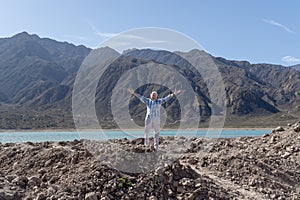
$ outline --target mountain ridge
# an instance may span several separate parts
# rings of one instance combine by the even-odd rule
[[[204,122],[208,120],[211,112],[209,94],[200,73],[189,63],[178,55],[183,55],[195,57],[207,54],[215,63],[223,78],[228,101],[227,108],[229,115],[236,116],[248,116],[259,115],[270,116],[279,113],[299,113],[300,98],[299,89],[300,72],[279,65],[265,64],[252,64],[247,61],[234,61],[219,57],[215,57],[203,51],[194,49],[188,52],[172,52],[147,49],[132,49],[126,51],[113,63],[109,66],[110,70],[114,69],[114,74],[109,73],[102,79],[103,83],[96,93],[96,107],[100,110],[98,117],[99,121],[109,115],[109,111],[102,113],[104,105],[109,105],[109,97],[103,99],[103,95],[111,94],[112,87],[111,83],[115,82],[114,78],[119,77],[127,70],[137,67],[137,63],[143,63],[152,62],[167,65],[177,70],[188,80],[196,92]],[[0,38],[0,68],[2,72],[0,76],[0,102],[2,106],[8,104],[16,105],[28,110],[32,109],[53,114],[59,110],[71,114],[72,91],[77,72],[84,59],[92,52],[111,54],[114,50],[109,47],[93,50],[80,45],[76,46],[66,42],[60,42],[47,38],[41,38],[37,35],[31,35],[26,32],[22,32],[10,38]],[[141,121],[146,110],[135,99],[131,104],[131,114]],[[137,90],[147,96],[152,89],[158,89],[161,96],[171,92],[165,87],[154,85],[147,85]],[[175,109],[179,102],[172,101],[166,110],[174,110],[168,113],[170,123],[180,118],[180,111]],[[109,127],[114,127],[117,125],[107,125],[108,121],[102,121]],[[5,128],[5,125],[0,123],[0,128]],[[75,127],[71,122],[67,127]],[[54,123],[53,127],[61,125]],[[6,118],[2,120],[15,120]],[[289,115],[291,119],[295,118]]]
[[[298,65],[291,66],[291,68],[296,69],[294,70],[300,71],[300,64],[296,64]]]

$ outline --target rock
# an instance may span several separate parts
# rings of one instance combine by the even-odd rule
[[[266,133],[268,134],[265,134],[261,137],[265,138],[270,136],[270,134]]]
[[[40,186],[40,185],[42,181],[39,177],[33,176],[34,177],[30,177],[28,183],[28,185],[33,186]]]
[[[158,166],[160,167],[156,168],[155,173],[158,174],[158,175],[163,173],[164,172],[164,168],[162,166]]]
[[[158,198],[154,196],[151,196],[150,195],[149,200],[158,200]]]
[[[281,132],[286,130],[282,127],[280,126],[279,126],[277,128],[273,129],[272,133],[273,132]]]
[[[1,193],[0,191],[0,199],[3,200],[21,200],[21,198],[18,192],[5,192]]]
[[[41,179],[43,182],[47,182],[49,179],[48,174],[45,173],[42,177]]]
[[[184,190],[182,186],[178,186],[177,188],[177,192],[182,193]]]
[[[56,200],[58,199],[54,196],[56,195],[52,195],[46,200],[50,199],[48,200]]]
[[[49,181],[51,184],[55,183],[58,179],[59,181],[59,177],[57,176],[52,176]]]
[[[46,195],[43,193],[39,193],[35,199],[36,200],[46,200]]]
[[[168,189],[168,196],[173,197],[174,196],[174,192],[170,189]]]
[[[174,188],[177,188],[179,184],[177,181],[174,181],[172,185]]]
[[[201,182],[200,184],[199,182],[195,184],[196,189],[197,188],[201,187]]]
[[[193,184],[191,180],[187,178],[182,178],[179,182],[180,185],[185,186],[191,186]]]
[[[293,129],[295,132],[300,132],[300,126],[298,126]]]
[[[251,178],[248,185],[251,186],[255,186],[257,182],[257,180],[253,178],[252,180]]]
[[[272,143],[276,142],[276,136],[273,135],[270,139],[270,141],[268,142]]]
[[[294,146],[289,146],[291,147],[286,147],[286,150],[289,152],[294,152],[295,148]]]
[[[290,156],[292,154],[290,152],[286,152],[280,157],[285,158],[286,158]]]
[[[45,166],[49,166],[53,164],[55,162],[51,159],[49,159],[49,160],[45,162]]]
[[[10,182],[12,182],[12,180],[13,180],[17,177],[14,175],[9,175],[5,177],[7,178],[6,179]]]
[[[43,181],[40,185],[41,188],[47,188],[48,186],[48,184],[44,182]]]
[[[58,189],[56,185],[52,185],[48,188],[47,192],[48,190],[48,194],[55,194],[56,193]]]
[[[199,162],[198,161],[196,158],[192,157],[188,159],[188,163],[192,165],[193,165]]]
[[[300,132],[300,123],[299,125],[298,123],[294,125],[293,130],[296,132]]]
[[[96,193],[94,192],[89,192],[91,193],[87,193],[85,196],[85,200],[98,200],[98,197]]]
[[[117,197],[118,196],[123,196],[124,195],[124,191],[121,190],[115,193]]]
[[[92,157],[93,155],[91,152],[86,149],[85,148],[85,153],[84,154],[85,158]]]
[[[25,176],[21,176],[16,178],[12,181],[12,182],[16,184],[21,187],[25,188],[28,182],[28,178]]]
[[[37,171],[39,174],[44,175],[46,172],[46,170],[42,168],[43,169],[40,169]]]

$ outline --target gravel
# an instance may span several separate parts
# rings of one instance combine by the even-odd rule
[[[147,166],[147,170],[133,171],[126,170],[131,166],[129,162],[125,162],[123,156],[129,156],[121,153],[115,161],[128,166],[121,168],[117,165],[110,165],[92,149],[98,147],[96,141],[78,140],[67,142],[52,142],[34,143],[30,142],[18,144],[8,143],[0,145],[0,200],[19,199],[35,200],[64,199],[106,200],[111,199],[208,199],[300,199],[300,122],[284,127],[275,128],[272,132],[261,137],[247,137],[227,139],[221,139],[190,138],[165,137],[161,139],[161,151],[155,152],[153,148],[147,148],[142,145],[144,139],[128,140],[124,139],[108,141],[103,148],[110,144],[112,148],[107,152],[113,155],[119,150],[113,150],[116,146],[126,152],[139,154],[138,159],[143,159],[143,164],[148,160],[142,157],[148,157],[153,160],[154,166]],[[179,144],[185,144],[183,149],[168,154],[168,146],[175,143]],[[210,148],[204,148],[206,143],[213,144]],[[168,157],[167,161],[158,158]],[[136,169],[142,169],[140,163]],[[161,157],[152,157],[152,155],[158,155]],[[100,148],[98,153],[104,150]]]

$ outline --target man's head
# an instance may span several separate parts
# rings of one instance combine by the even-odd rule
[[[150,96],[150,97],[152,100],[156,100],[158,95],[157,96],[157,92],[155,91],[153,91]]]

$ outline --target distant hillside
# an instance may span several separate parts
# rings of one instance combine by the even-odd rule
[[[299,111],[300,99],[300,95],[298,91],[300,87],[300,74],[282,66],[267,64],[257,64],[253,65],[248,62],[242,61],[230,61],[223,58],[218,58],[212,57],[220,71],[225,85],[228,102],[227,106],[229,115],[238,116],[249,116],[272,115],[282,112]],[[134,68],[139,65],[151,62],[163,63],[177,69],[182,75],[188,79],[198,97],[202,119],[203,120],[210,116],[211,112],[209,93],[202,78],[187,61],[175,54],[167,51],[157,51],[146,49],[144,50],[135,50],[127,52],[123,56],[110,66],[110,71],[114,73],[107,73],[101,80],[102,85],[97,94],[98,100],[96,103],[99,116],[107,116],[110,112],[110,96],[115,83],[125,71]],[[147,85],[137,91],[147,96],[153,89],[158,90],[161,96],[164,96],[170,92],[167,88],[155,85]],[[178,102],[174,101],[167,108],[170,123],[180,119],[180,111],[177,104]],[[135,101],[135,106],[130,107],[137,113],[132,112],[132,117],[142,120],[146,112],[145,108],[139,101]],[[198,50],[194,50],[186,53],[177,53],[183,56],[200,56],[203,52]],[[170,79],[170,82],[176,83],[176,80]],[[158,74],[164,79],[165,74]]]
[[[292,66],[291,65],[292,68],[298,70],[296,71],[300,71],[300,64]]]
[[[23,32],[12,37],[0,39],[0,116],[0,128],[58,128],[66,128],[73,127],[72,119],[71,100],[74,81],[78,70],[82,62],[91,51],[91,49],[84,47],[40,37]],[[280,120],[295,120],[297,115],[300,111],[300,72],[279,65],[265,64],[251,64],[245,61],[233,61],[211,56],[219,69],[224,81],[227,98],[228,117],[226,123],[231,126],[236,126],[246,122],[254,126],[258,123],[263,123],[261,119],[267,120],[270,124],[275,123],[271,116],[280,115],[284,117]],[[104,76],[100,78],[96,94],[96,108],[99,121],[106,127],[116,127],[112,122],[112,117],[110,104],[112,91],[115,85],[123,73],[138,66],[149,62],[168,65],[176,70],[189,81],[196,94],[199,104],[201,119],[204,124],[208,122],[211,112],[211,104],[207,88],[201,76],[189,62],[182,58],[186,56],[196,58],[205,52],[198,50],[193,50],[189,52],[177,52],[177,54],[171,52],[146,49],[140,50],[135,49],[127,51],[113,63],[109,67]],[[133,99],[129,106],[131,114],[136,122],[142,124],[145,113],[145,107],[137,99]],[[180,119],[180,108],[177,100],[172,100],[167,107],[168,121],[169,125]],[[166,95],[171,91],[163,86],[150,84],[142,87],[136,91],[148,96],[153,89],[158,90],[160,96]],[[110,53],[110,48],[97,49],[98,53]],[[175,83],[177,80],[169,80]],[[296,65],[292,68],[298,69]]]
[[[66,94],[72,86],[64,83],[64,81],[75,74],[79,68],[84,58],[88,55],[91,50],[83,46],[77,46],[64,42],[59,42],[46,38],[40,38],[36,35],[29,35],[26,31],[9,38],[0,39],[0,69],[1,73],[0,78],[0,93],[4,102],[9,103],[23,104],[35,106],[39,106],[44,104],[51,103],[51,104],[64,99]]]

